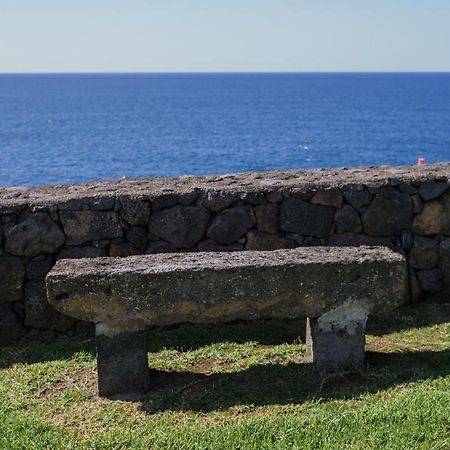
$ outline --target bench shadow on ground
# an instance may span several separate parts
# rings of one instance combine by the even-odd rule
[[[319,376],[311,363],[267,364],[257,366],[238,372],[209,374],[186,372],[169,372],[153,371],[154,387],[143,402],[141,409],[150,414],[166,411],[185,411],[189,410],[204,413],[236,407],[245,408],[272,405],[300,404],[306,401],[321,400],[345,399],[374,392],[408,382],[426,379],[433,379],[450,374],[450,350],[433,352],[429,351],[402,353],[390,353],[367,352],[368,369],[360,372],[337,373],[324,378]]]

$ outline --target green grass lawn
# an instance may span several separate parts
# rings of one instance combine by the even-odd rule
[[[124,402],[99,399],[96,394],[95,352],[92,340],[60,339],[55,342],[37,343],[26,347],[0,349],[0,449],[275,449],[450,449],[450,305],[429,305],[402,308],[389,316],[370,320],[367,338],[367,368],[359,373],[340,373],[321,380],[306,358],[301,336],[304,332],[302,321],[284,322],[270,321],[212,326],[189,326],[155,331],[149,346],[149,362],[154,371],[155,388],[143,402]]]

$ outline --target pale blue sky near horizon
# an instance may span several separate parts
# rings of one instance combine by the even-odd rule
[[[208,0],[79,0],[70,2],[58,0],[0,0],[0,73],[58,72],[331,72],[450,71],[450,0],[341,0],[234,0],[220,1]]]

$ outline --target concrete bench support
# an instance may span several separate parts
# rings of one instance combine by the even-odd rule
[[[320,320],[322,318],[307,318],[306,342],[307,354],[315,364],[318,370],[322,373],[336,371],[343,369],[360,368],[364,367],[365,361],[365,336],[366,320],[356,319],[343,324],[330,322],[324,322]]]
[[[321,372],[358,367],[364,365],[364,332],[368,315],[392,310],[406,300],[407,273],[404,258],[388,249],[380,247],[340,248],[317,247],[286,250],[225,253],[182,253],[135,256],[124,258],[104,258],[60,260],[46,278],[49,302],[58,310],[71,317],[96,323],[97,334],[99,392],[101,396],[142,393],[148,390],[151,383],[147,361],[145,331],[146,327],[190,323],[215,323],[239,320],[308,318],[307,348],[309,353]]]
[[[113,398],[118,395],[123,394],[123,395],[144,393],[150,389],[150,373],[148,365],[147,350],[146,346],[147,342],[147,334],[146,330],[130,332],[125,332],[108,336],[108,329],[100,325],[96,325],[96,332],[97,365],[98,377],[98,390],[101,397]]]

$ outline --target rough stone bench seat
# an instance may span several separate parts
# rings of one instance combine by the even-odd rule
[[[104,258],[60,260],[46,278],[49,303],[67,316],[96,323],[97,354],[99,395],[110,397],[121,394],[146,392],[151,385],[147,356],[145,331],[147,327],[185,323],[213,323],[240,320],[265,319],[291,319],[307,317],[307,349],[321,372],[364,365],[365,326],[368,315],[391,310],[405,302],[407,275],[405,262],[402,256],[382,247],[337,248],[329,247],[310,247],[287,250],[222,253],[200,252],[146,255],[121,258]]]

